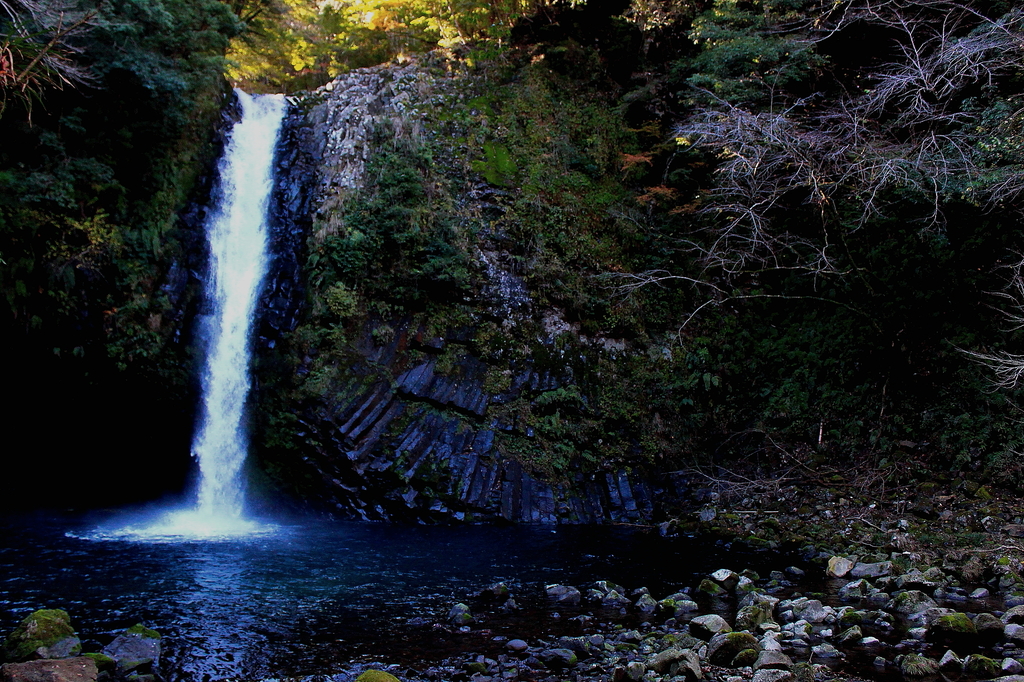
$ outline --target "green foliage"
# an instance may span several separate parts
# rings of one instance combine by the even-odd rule
[[[339,282],[372,298],[379,298],[403,307],[422,307],[429,300],[452,300],[468,291],[474,281],[473,263],[467,251],[469,234],[460,233],[447,206],[434,204],[425,189],[426,176],[434,172],[422,150],[416,150],[406,143],[396,143],[392,149],[383,149],[367,164],[368,188],[344,205],[340,231],[325,238],[311,249],[310,262],[313,282],[320,286]]]

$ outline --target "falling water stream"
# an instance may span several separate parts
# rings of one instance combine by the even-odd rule
[[[221,167],[221,203],[209,225],[210,271],[207,294],[214,306],[202,379],[202,412],[191,452],[200,464],[201,474],[197,506],[193,518],[200,531],[224,532],[246,527],[243,517],[243,487],[241,477],[247,446],[244,410],[250,386],[250,336],[258,295],[266,269],[268,233],[266,217],[273,186],[273,155],[286,104],[282,96],[254,97],[241,92],[237,93],[244,113],[235,128]]]
[[[212,312],[200,325],[205,356],[201,379],[202,401],[191,453],[199,464],[200,476],[195,508],[166,514],[154,524],[124,528],[112,535],[201,538],[229,537],[269,531],[273,528],[245,518],[243,468],[249,443],[244,410],[250,388],[251,336],[257,301],[268,263],[268,209],[273,187],[273,160],[277,139],[287,104],[282,95],[253,96],[236,90],[243,116],[234,127],[219,168],[219,201],[207,224],[209,267],[206,295]]]

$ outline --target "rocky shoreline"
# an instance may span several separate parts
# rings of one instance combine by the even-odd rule
[[[500,583],[459,596],[459,603],[421,608],[366,639],[366,645],[322,666],[322,673],[295,679],[349,682],[371,669],[384,671],[402,681],[513,682],[592,682],[806,682],[835,679],[997,679],[1024,682],[1024,632],[1024,567],[1018,538],[1024,530],[1014,496],[965,481],[919,483],[872,495],[844,486],[779,485],[767,495],[720,484],[696,491],[695,505],[673,519],[639,532],[719,537],[737,564],[711,572],[672,592],[660,586],[616,585],[608,581],[558,585]],[[14,652],[25,623],[7,639],[2,677],[5,682],[90,682],[108,679],[142,682],[175,681],[159,657],[159,638],[140,639],[157,653],[135,668],[129,661],[147,657],[117,653],[119,639],[139,639],[143,634],[125,631],[86,664],[73,647],[53,648],[56,641]],[[69,623],[61,638],[76,637]],[[678,575],[694,575],[683,562]],[[761,569],[772,564],[786,570]]]

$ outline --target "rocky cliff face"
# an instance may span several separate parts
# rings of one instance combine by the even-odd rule
[[[580,467],[570,462],[555,472],[533,453],[538,435],[523,414],[580,394],[579,366],[590,355],[607,359],[623,352],[626,344],[614,339],[583,336],[557,306],[539,301],[522,276],[514,240],[498,225],[515,197],[515,189],[489,180],[465,161],[465,142],[456,124],[444,123],[445,102],[463,102],[472,96],[472,74],[408,63],[357,70],[343,76],[303,100],[287,125],[278,176],[274,274],[264,296],[261,338],[265,367],[286,365],[287,376],[263,377],[263,410],[275,415],[264,426],[263,460],[270,474],[321,509],[367,520],[433,520],[574,523],[651,521],[657,514],[655,500],[668,500],[682,482],[618,465]],[[322,283],[313,282],[303,314],[307,317],[282,353],[302,361],[269,363],[276,338],[295,329],[301,281],[297,274],[306,236],[312,249],[340,234],[352,240],[351,203],[365,189],[371,158],[396,138],[431,147],[433,161],[451,182],[449,207],[455,227],[448,241],[458,242],[472,271],[472,286],[441,314],[431,313],[430,300],[417,311],[373,299],[358,281],[342,290],[356,292],[340,323],[317,325],[310,321],[324,310]],[[439,192],[424,173],[427,192]],[[562,412],[550,411],[557,422]]]

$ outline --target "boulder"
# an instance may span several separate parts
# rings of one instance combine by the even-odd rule
[[[1019,661],[1013,658],[1004,658],[1001,662],[1001,671],[1004,676],[1019,675],[1024,674],[1024,665]]]
[[[940,671],[958,673],[963,672],[964,663],[962,659],[952,650],[947,650],[938,663]]]
[[[699,659],[693,651],[676,647],[671,647],[649,658],[646,662],[646,668],[661,675],[670,674],[675,675],[677,671],[684,667],[689,669],[689,673],[679,673],[689,676],[700,671]]]
[[[601,598],[601,606],[608,608],[623,608],[631,605],[631,600],[616,590],[611,590]]]
[[[565,604],[573,606],[577,606],[581,603],[582,596],[579,590],[574,587],[555,584],[546,586],[546,593],[548,598],[559,604]]]
[[[727,594],[727,590],[717,583],[709,579],[703,579],[698,587],[698,591],[713,596],[723,596]]]
[[[1004,622],[992,614],[983,612],[978,614],[974,620],[974,624],[979,636],[983,641],[994,642],[1003,638],[1004,634]]]
[[[865,597],[872,590],[871,585],[866,579],[860,579],[846,584],[838,590],[838,595],[841,599],[850,600],[857,600]]]
[[[827,565],[826,574],[830,577],[837,578],[841,578],[847,575],[855,565],[853,561],[845,557],[833,556],[829,560]]]
[[[887,608],[905,616],[910,616],[922,613],[928,609],[936,607],[936,603],[929,596],[918,590],[909,590],[897,594],[888,604]]]
[[[161,637],[159,633],[140,624],[136,624],[114,639],[109,645],[104,648],[102,653],[114,660],[117,668],[122,673],[150,671],[158,665],[161,652]]]
[[[578,659],[576,655],[572,650],[563,648],[553,648],[544,650],[537,654],[537,658],[543,662],[546,667],[553,670],[562,670],[576,664]]]
[[[873,563],[858,563],[850,570],[849,575],[854,578],[874,578],[891,575],[892,571],[892,562],[888,561]]]
[[[711,578],[717,583],[727,590],[733,590],[738,583],[740,578],[738,574],[728,569],[719,569],[711,574]]]
[[[806,599],[802,599],[794,602],[792,606],[794,617],[798,620],[805,620],[809,623],[816,624],[824,622],[829,614],[829,610],[818,600]]]
[[[529,647],[528,643],[521,639],[510,639],[506,644],[506,648],[514,653],[518,653],[525,652]]]
[[[708,615],[697,616],[689,622],[690,634],[705,640],[709,640],[714,636],[721,633],[731,632],[733,630],[724,619],[716,614],[706,614]]]
[[[898,665],[901,673],[906,677],[923,677],[937,674],[939,671],[939,663],[933,659],[917,654],[912,653],[906,655],[901,658]]]
[[[387,672],[375,669],[368,669],[359,675],[355,680],[355,682],[400,682],[395,676]]]
[[[734,668],[749,667],[753,666],[756,663],[759,653],[757,649],[749,648],[740,651],[733,659],[730,665]]]
[[[951,646],[960,646],[972,644],[978,639],[978,633],[976,627],[969,617],[964,613],[957,612],[952,614],[938,616],[931,625],[927,637],[930,641]]]
[[[1001,674],[1001,663],[990,658],[979,654],[972,654],[965,660],[964,669],[967,674],[983,679],[988,679],[996,677]]]
[[[458,626],[467,625],[475,620],[474,619],[470,612],[468,605],[461,603],[456,603],[450,610],[447,617],[448,622]]]
[[[1003,629],[1003,639],[1017,645],[1024,644],[1024,626],[1012,623],[1006,625]]]
[[[642,614],[645,616],[649,616],[656,612],[659,604],[648,594],[644,594],[639,598],[635,604],[635,608]]]
[[[793,682],[795,676],[790,672],[785,670],[771,669],[763,669],[755,672],[750,682]]]
[[[66,611],[58,609],[42,609],[34,612],[22,620],[7,638],[0,652],[3,659],[9,662],[17,662],[38,659],[57,659],[75,656],[81,651],[81,643],[70,623],[70,618]]]
[[[841,658],[842,654],[832,645],[828,643],[823,643],[812,647],[812,657],[819,659],[834,659]]]
[[[708,644],[707,657],[710,662],[715,665],[729,665],[741,651],[752,648],[755,652],[760,649],[760,645],[756,637],[747,632],[729,632],[715,635]]]
[[[96,682],[99,673],[96,663],[89,657],[76,657],[56,660],[48,659],[14,663],[7,663],[0,667],[0,681],[5,682]]]
[[[1015,606],[1007,610],[1003,615],[1001,619],[1004,624],[1024,624],[1024,605]]]
[[[737,614],[735,621],[735,630],[754,630],[763,623],[772,622],[773,609],[771,602],[760,602],[755,604],[741,608]]]
[[[770,650],[762,650],[753,665],[754,670],[769,669],[781,669],[788,670],[793,664],[792,659],[787,655],[780,651]]]

